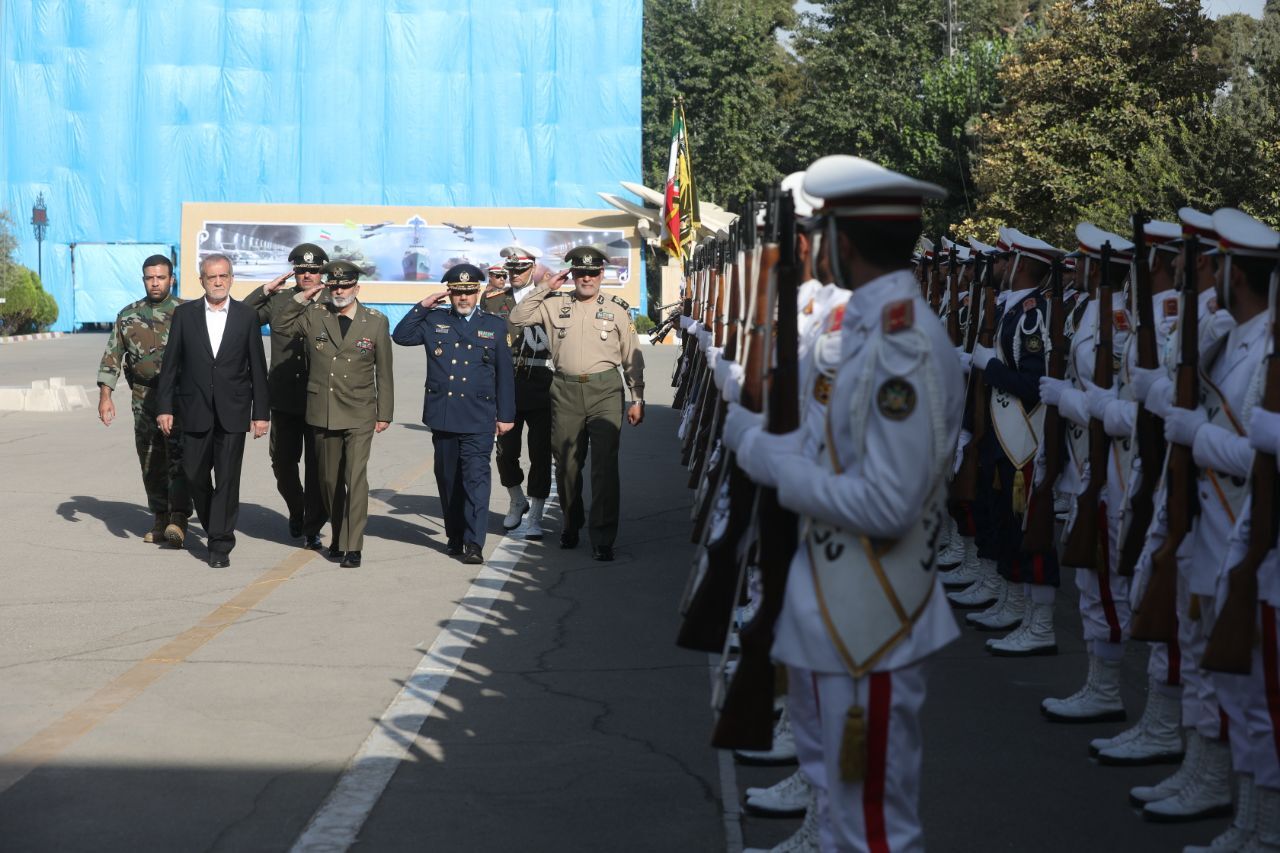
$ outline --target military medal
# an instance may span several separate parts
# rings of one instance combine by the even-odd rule
[[[608,331],[602,331],[601,330],[600,335],[601,340],[607,340],[608,335]]]
[[[443,348],[438,344],[433,351],[433,355],[440,358],[443,354]]]

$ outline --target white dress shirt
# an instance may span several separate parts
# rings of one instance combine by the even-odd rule
[[[230,298],[228,297],[218,306],[212,305],[206,297],[205,304],[205,320],[211,348],[213,354],[216,358],[224,334],[229,310]]]

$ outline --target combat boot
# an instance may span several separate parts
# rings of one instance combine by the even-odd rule
[[[1042,701],[1041,706],[1042,715],[1053,721],[1074,723],[1124,721],[1126,715],[1119,696],[1120,670],[1121,662],[1104,660],[1090,653],[1086,682],[1077,692],[1064,699],[1049,698]]]
[[[143,540],[146,543],[155,543],[157,544],[165,542],[165,531],[169,514],[161,512],[157,512],[154,516],[153,527],[144,535]]]
[[[164,529],[164,536],[171,548],[184,548],[185,537],[188,525],[188,519],[186,514],[176,512],[169,515],[169,522]]]
[[[966,614],[966,622],[979,630],[988,631],[1007,630],[1021,624],[1024,620],[1028,605],[1025,585],[1021,583],[1005,583],[1003,595],[992,606],[979,613]]]
[[[1231,797],[1230,782],[1231,758],[1228,743],[1216,740],[1204,740],[1200,760],[1185,784],[1172,796],[1145,804],[1143,811],[1144,818],[1154,822],[1185,822],[1226,816],[1231,813]]]
[[[523,492],[521,486],[516,485],[507,488],[510,498],[509,512],[503,517],[503,526],[505,530],[512,530],[520,525],[522,517],[529,510],[530,505]]]
[[[977,547],[973,537],[957,537],[961,541],[963,556],[959,565],[953,569],[941,572],[939,576],[945,588],[960,588],[967,587],[981,578],[981,563],[977,555]]]
[[[944,547],[940,550],[936,562],[941,571],[953,571],[964,561],[965,555],[964,541],[958,531],[958,526],[953,518],[947,515],[947,539]]]
[[[1252,774],[1235,773],[1237,794],[1234,818],[1227,830],[1212,840],[1208,846],[1185,846],[1182,853],[1236,853],[1246,849],[1249,842],[1253,839],[1258,818],[1259,802]]]
[[[803,815],[811,796],[811,785],[801,771],[797,771],[769,788],[748,788],[746,792],[745,807],[747,811],[770,817],[791,817]]]
[[[767,750],[734,750],[734,758],[741,764],[771,766],[797,763],[794,735],[789,722],[789,717],[785,709],[775,724],[772,737],[772,747]]]
[[[541,524],[543,516],[545,502],[545,498],[530,498],[530,503],[524,536],[525,540],[541,541],[544,535],[544,531]]]
[[[962,608],[986,607],[998,599],[1006,582],[997,572],[995,560],[980,559],[980,578],[964,590],[947,594],[947,598],[955,606]]]
[[[803,823],[797,832],[777,845],[767,850],[760,848],[746,848],[742,853],[819,853],[820,846],[816,795],[811,795]]]
[[[1130,789],[1129,798],[1131,805],[1140,808],[1151,802],[1171,797],[1186,784],[1193,774],[1202,757],[1205,740],[1195,728],[1188,728],[1186,734],[1186,750],[1181,764],[1175,773],[1153,786],[1138,786]]]
[[[1056,655],[1058,650],[1054,622],[1054,604],[1050,602],[1037,602],[1028,600],[1024,608],[1025,615],[1023,621],[1015,631],[1003,638],[988,640],[986,644],[988,652],[996,656],[1011,657],[1050,655]]]
[[[1181,702],[1180,695],[1167,693],[1156,679],[1151,679],[1146,704],[1142,717],[1136,725],[1114,737],[1091,742],[1091,749],[1098,757],[1100,763],[1108,765],[1142,765],[1175,762],[1183,756],[1184,749],[1180,733]]]
[[[1280,790],[1264,787],[1256,787],[1254,791],[1257,812],[1254,833],[1241,849],[1243,853],[1275,853],[1280,850]]]

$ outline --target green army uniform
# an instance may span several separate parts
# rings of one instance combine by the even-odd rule
[[[98,370],[97,385],[113,390],[122,371],[132,391],[131,405],[134,423],[135,443],[149,506],[155,517],[155,526],[143,538],[149,542],[158,542],[165,538],[165,528],[170,525],[179,525],[184,532],[193,507],[181,463],[181,430],[175,427],[168,438],[160,430],[156,422],[155,395],[154,385],[158,379],[174,310],[182,302],[171,293],[157,303],[145,298],[126,306],[117,316]],[[174,544],[181,544],[179,536]]]
[[[582,473],[590,448],[593,502],[590,511],[589,537],[593,547],[611,550],[617,534],[620,508],[618,453],[623,413],[623,381],[639,405],[643,402],[643,357],[627,303],[618,297],[600,294],[586,302],[578,300],[572,290],[553,291],[541,286],[512,310],[509,320],[517,326],[541,323],[547,330],[555,374],[551,386],[551,443],[556,465],[558,492],[564,516],[561,545],[572,547],[586,518],[582,496]]]
[[[291,298],[271,323],[274,331],[302,339],[309,352],[306,421],[315,431],[321,489],[334,534],[329,550],[333,557],[361,551],[368,513],[368,489],[367,468],[376,422],[392,421],[394,395],[391,340],[386,316],[358,302],[345,336],[336,308],[303,300],[299,296]]]

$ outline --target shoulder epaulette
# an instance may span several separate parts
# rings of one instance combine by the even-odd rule
[[[378,309],[372,308],[366,306],[366,307],[370,314],[376,317],[380,317],[384,315]]]
[[[630,308],[629,304],[618,296],[614,295],[610,297],[612,301],[620,306],[624,310],[629,310]]]
[[[914,302],[910,299],[903,299],[886,304],[882,311],[882,333],[887,334],[895,334],[912,328],[914,324]]]

